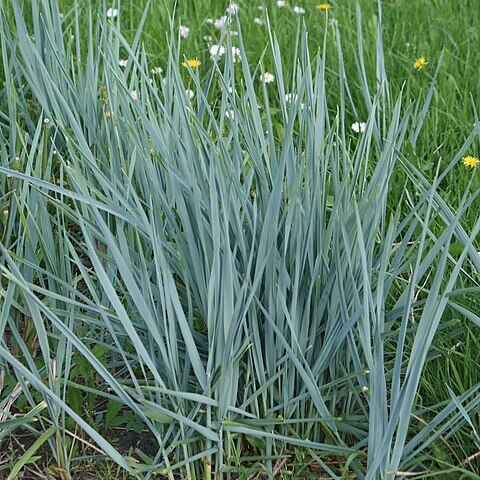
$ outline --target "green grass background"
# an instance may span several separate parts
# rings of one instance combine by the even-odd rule
[[[411,157],[426,176],[432,176],[438,163],[448,164],[471,131],[480,110],[480,77],[477,72],[480,61],[480,3],[476,0],[465,0],[454,2],[447,0],[398,0],[383,2],[383,33],[385,48],[385,67],[394,92],[403,89],[407,98],[414,102],[427,91],[443,49],[445,53],[430,111]],[[129,40],[133,39],[143,13],[148,9],[142,39],[151,66],[166,66],[170,33],[170,16],[175,14],[175,26],[184,25],[190,28],[190,37],[181,40],[181,54],[188,58],[198,58],[203,62],[199,72],[207,71],[210,63],[208,44],[220,42],[220,32],[204,20],[219,18],[224,12],[228,2],[220,0],[183,0],[176,2],[169,0],[124,0],[120,3],[103,3],[105,9],[115,5],[118,9],[122,34]],[[321,2],[309,0],[288,1],[284,8],[278,8],[276,0],[260,1],[239,1],[239,16],[249,61],[253,64],[262,58],[265,70],[273,70],[272,59],[269,53],[262,56],[268,43],[268,30],[266,24],[260,26],[254,23],[253,18],[269,19],[282,50],[286,79],[291,75],[295,61],[292,48],[299,22],[305,22],[312,54],[321,47],[326,27],[329,38],[330,62],[336,62],[336,45],[333,28],[328,28],[327,14],[314,8]],[[357,2],[353,0],[330,1],[328,21],[337,21],[342,33],[347,78],[351,78],[351,92],[355,104],[361,104],[361,87],[355,83],[357,31],[356,10]],[[369,80],[372,90],[375,84],[375,40],[378,18],[377,2],[373,0],[360,0],[358,4],[361,10],[364,29],[364,49],[366,70],[370,75]],[[469,182],[471,172],[458,168],[448,176],[442,187],[447,201],[455,205]],[[85,14],[79,16],[87,32],[89,13],[96,13],[103,2],[84,0],[67,0],[59,3],[67,25],[73,17],[74,7]],[[424,56],[429,63],[422,71],[416,71],[413,67],[414,59]],[[296,4],[306,9],[305,15],[296,15],[292,10]],[[363,121],[366,112],[359,112],[359,118],[355,118],[352,111],[351,121]],[[337,99],[333,92],[328,102],[334,110]],[[470,155],[480,156],[478,140]],[[25,4],[25,13],[29,13],[28,0]],[[480,186],[480,182],[476,179],[473,186]],[[205,41],[206,36],[213,37],[210,42]]]

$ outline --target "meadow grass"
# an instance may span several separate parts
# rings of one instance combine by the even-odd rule
[[[386,52],[384,61],[392,91],[404,90],[405,102],[414,102],[428,91],[439,58],[444,55],[426,123],[409,154],[410,158],[427,177],[432,178],[437,164],[447,165],[468,136],[478,117],[480,90],[480,83],[474,69],[480,61],[479,49],[480,35],[477,26],[480,21],[480,11],[470,2],[457,3],[446,0],[429,0],[420,2],[398,1],[383,3],[383,35]],[[217,0],[176,2],[172,1],[152,2],[147,6],[147,0],[125,0],[121,2],[119,21],[122,32],[128,42],[133,41],[140,20],[147,7],[142,37],[149,66],[166,67],[168,59],[168,44],[170,37],[170,15],[175,14],[174,26],[176,34],[181,23],[191,28],[189,36],[181,41],[179,52],[180,58],[199,58],[203,63],[199,76],[207,75],[210,65],[208,45],[220,42],[221,33],[205,20],[218,18],[225,13],[225,6],[229,3]],[[301,22],[305,21],[308,31],[308,42],[311,52],[321,49],[325,28],[326,13],[315,9],[318,1],[286,2],[285,8],[278,8],[274,0],[266,2],[238,2],[246,53],[253,64],[262,59],[265,70],[273,69],[272,55],[264,55],[269,36],[266,20],[267,15],[281,48],[284,73],[289,79],[295,66],[294,48],[286,48],[295,41],[295,32]],[[342,33],[343,53],[346,76],[352,84],[351,93],[355,105],[362,105],[362,89],[357,80],[357,31],[356,0],[329,3],[333,7],[328,10],[328,20],[337,22]],[[363,59],[366,74],[371,85],[375,83],[376,67],[376,32],[378,21],[376,1],[358,1],[361,10],[364,33]],[[67,32],[74,34],[74,14],[78,12],[78,29],[83,39],[88,35],[88,18],[102,15],[111,4],[94,0],[77,1],[65,0],[58,9],[65,14],[64,28]],[[454,171],[447,176],[441,187],[446,200],[456,206],[470,180],[469,172]],[[336,52],[335,29],[329,28],[328,33],[327,52]],[[358,112],[348,110],[349,121],[363,121],[368,111],[360,108]],[[413,67],[414,59],[424,56],[429,63],[425,68],[417,72]],[[329,70],[333,80],[336,75],[335,55],[329,55]],[[298,4],[305,8],[305,15],[293,14],[293,6]],[[334,110],[337,103],[336,95],[332,95],[328,106]],[[120,47],[119,58],[128,58],[126,50]],[[28,20],[30,2],[26,0],[24,11]],[[254,23],[255,16],[266,22],[262,26]],[[476,218],[473,210],[469,222]],[[479,187],[479,181],[475,180],[474,186]],[[257,9],[259,5],[265,8],[261,11]],[[83,41],[79,48],[86,47]],[[478,143],[474,151],[478,154]]]
[[[85,465],[108,465],[103,472],[125,472],[140,479],[156,476],[195,478],[307,477],[318,472],[329,478],[394,478],[411,473],[420,478],[478,478],[479,422],[478,333],[478,174],[462,164],[462,157],[478,154],[478,81],[471,68],[478,60],[478,10],[445,2],[406,3],[336,2],[326,15],[310,1],[302,18],[293,13],[291,4],[280,10],[273,1],[266,12],[245,1],[231,23],[238,36],[216,30],[204,19],[220,17],[226,9],[220,2],[185,2],[176,7],[162,3],[122,2],[117,19],[105,19],[106,5],[84,2],[71,9],[52,0],[19,3],[15,0],[1,7],[1,31],[4,84],[2,91],[0,194],[2,209],[0,342],[2,442],[28,431],[31,447],[7,457],[0,466],[11,478],[39,459],[61,478],[69,478]],[[228,52],[217,64],[210,59],[208,44],[223,43]],[[128,448],[114,437],[128,430],[137,432]],[[422,70],[413,69],[414,60],[423,55],[429,62]],[[177,36],[180,23],[191,28],[187,39]],[[195,69],[181,64],[194,57],[202,63]],[[362,133],[352,131],[353,122],[367,122]],[[270,71],[276,81],[264,84],[259,78]],[[253,22],[254,15],[265,20],[264,26]],[[159,65],[163,74],[150,73]]]

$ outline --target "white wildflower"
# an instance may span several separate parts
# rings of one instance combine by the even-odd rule
[[[266,84],[271,83],[275,81],[275,79],[274,75],[268,72],[266,72],[259,78]]]
[[[241,53],[239,48],[237,47],[232,47],[231,51],[232,55],[232,59],[235,64],[237,60],[237,59],[241,59]]]
[[[233,119],[231,120],[235,119],[235,111],[232,109],[225,111],[225,116],[228,118]]]
[[[229,6],[226,10],[228,14],[235,15],[237,14],[239,10],[239,6],[236,3],[232,2],[231,2]]]
[[[296,103],[298,100],[298,94],[292,93],[289,93],[285,94],[285,101],[288,103]],[[300,110],[303,110],[305,106],[305,104],[304,103],[300,103],[299,108],[300,106]]]
[[[193,98],[195,95],[194,91],[190,89],[186,89],[185,92],[186,95],[189,100],[193,99]]]
[[[256,17],[254,19],[254,23],[258,25],[263,25],[264,23],[263,19]]]
[[[212,41],[212,37],[209,35],[205,35],[203,38],[204,41],[206,42],[210,42]]]
[[[286,3],[286,1],[284,0],[277,0],[277,6],[278,8],[282,8],[285,7]]]
[[[160,75],[164,72],[163,71],[162,67],[158,66],[157,66],[153,68],[152,67],[151,73],[154,75]]]
[[[220,30],[224,28],[228,21],[228,17],[227,16],[223,16],[219,18],[214,20],[213,24],[216,29]]]
[[[356,133],[363,133],[366,127],[366,123],[364,122],[354,122],[351,126],[352,130]]]
[[[190,32],[190,28],[186,26],[181,25],[179,28],[179,33],[182,38],[186,38],[188,37]]]
[[[262,11],[264,11],[265,8],[264,5],[258,5],[257,8],[257,10]]]
[[[219,44],[215,44],[210,46],[209,50],[212,60],[217,60],[222,57],[225,53],[225,47]]]
[[[118,60],[118,64],[121,68],[125,68],[128,64],[128,60],[126,59],[120,59]]]
[[[136,101],[138,100],[138,94],[136,90],[134,90],[130,92],[130,95],[133,100]]]
[[[109,8],[107,9],[106,14],[107,18],[116,18],[118,15],[118,9],[109,7],[111,8]]]
[[[305,9],[302,7],[298,6],[294,6],[293,8],[293,12],[298,15],[302,15],[305,14]]]

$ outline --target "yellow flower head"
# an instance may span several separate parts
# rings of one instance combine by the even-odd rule
[[[333,7],[328,3],[322,3],[318,5],[317,4],[316,9],[322,11],[326,11]]]
[[[105,115],[106,119],[112,119],[110,118],[114,115],[113,114],[111,111],[107,110],[106,112],[105,110]]]
[[[197,59],[190,59],[188,60],[183,62],[182,65],[185,67],[189,66],[190,68],[194,69],[201,65],[201,62]]]
[[[462,159],[464,165],[472,169],[476,168],[480,161],[479,159],[473,156],[467,156]]]
[[[413,64],[414,69],[419,70],[423,69],[429,62],[424,58],[426,57],[420,57],[416,59]]]

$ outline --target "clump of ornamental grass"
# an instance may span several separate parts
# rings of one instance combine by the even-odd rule
[[[271,478],[278,467],[276,460],[301,449],[333,479],[348,469],[359,478],[375,479],[422,472],[432,467],[432,448],[468,424],[480,401],[478,384],[441,405],[417,405],[417,391],[433,340],[447,312],[455,311],[478,325],[479,317],[461,305],[462,288],[480,259],[472,244],[479,230],[480,220],[467,232],[460,220],[479,192],[466,191],[456,212],[443,201],[437,186],[468,155],[480,127],[478,123],[452,162],[429,182],[409,161],[406,146],[415,144],[428,110],[437,74],[425,99],[409,104],[400,92],[391,91],[384,67],[381,24],[379,20],[376,78],[365,72],[359,11],[357,80],[345,77],[340,32],[336,31],[336,82],[327,81],[327,33],[323,50],[313,60],[306,45],[307,32],[299,29],[294,47],[296,62],[287,72],[273,32],[268,51],[276,70],[250,65],[241,39],[223,35],[223,59],[206,64],[180,57],[173,27],[167,68],[154,76],[141,42],[141,25],[131,46],[123,39],[118,18],[92,17],[88,38],[81,39],[75,10],[63,24],[56,0],[32,0],[33,25],[27,25],[17,0],[12,0],[16,23],[12,26],[1,11],[1,39],[6,82],[0,98],[8,114],[1,119],[0,201],[9,214],[2,220],[0,338],[1,369],[14,375],[18,386],[0,401],[0,441],[21,426],[38,439],[15,466],[17,473],[42,445],[48,444],[55,464],[67,476],[78,460],[71,452],[80,435],[98,458],[108,457],[136,477],[226,478],[240,465],[260,464]],[[155,454],[122,454],[76,401],[79,393],[101,406],[113,401],[118,415],[133,415],[155,444]],[[390,201],[393,174],[402,171],[405,184],[399,199]],[[15,415],[12,406],[21,393],[27,398],[27,413]],[[353,105],[351,90],[360,88],[365,103]],[[462,245],[457,256],[449,254],[452,241]],[[89,367],[79,376],[76,357]],[[128,53],[128,61],[119,66],[120,50]],[[27,323],[35,338],[24,336]],[[335,97],[336,110],[327,108]]]

